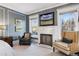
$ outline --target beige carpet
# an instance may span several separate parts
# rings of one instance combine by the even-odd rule
[[[12,42],[14,43],[14,47],[13,47],[16,52],[17,56],[61,56],[65,55],[59,52],[53,52],[53,49],[51,47],[44,45],[40,45],[36,43],[32,43],[29,47],[29,45],[22,45],[20,46],[18,42],[19,41],[14,41],[16,42]]]

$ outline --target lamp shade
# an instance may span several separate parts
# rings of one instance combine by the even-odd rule
[[[0,30],[5,30],[6,29],[6,25],[0,25]]]

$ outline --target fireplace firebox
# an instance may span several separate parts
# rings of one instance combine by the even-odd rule
[[[52,46],[52,34],[40,34],[40,44],[44,44]]]

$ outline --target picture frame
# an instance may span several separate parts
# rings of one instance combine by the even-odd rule
[[[15,32],[19,32],[22,31],[22,20],[20,19],[16,19],[15,22]]]

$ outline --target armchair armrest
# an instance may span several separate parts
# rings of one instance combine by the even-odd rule
[[[68,45],[69,46],[71,51],[78,51],[79,50],[78,45],[79,44],[75,42]]]

